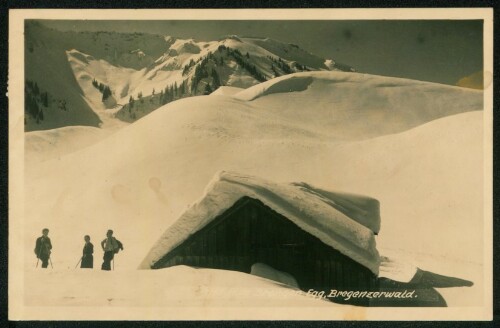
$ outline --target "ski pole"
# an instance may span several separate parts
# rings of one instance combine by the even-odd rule
[[[53,265],[50,257],[49,256],[50,265],[51,263],[51,267],[53,270]]]
[[[76,265],[75,268],[76,269],[82,260],[83,257],[81,258],[80,259]]]

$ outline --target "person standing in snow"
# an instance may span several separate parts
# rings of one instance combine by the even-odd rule
[[[113,236],[113,231],[108,229],[107,234],[107,238],[102,241],[101,245],[104,252],[103,261],[101,268],[101,270],[107,270],[107,271],[111,270],[111,262],[114,258],[114,254],[119,252],[120,248],[122,250],[124,249],[122,243]]]
[[[81,261],[81,268],[93,268],[93,251],[94,247],[92,243],[90,241],[90,236],[85,234],[84,238],[85,244],[83,249],[83,253]]]
[[[49,229],[45,228],[42,231],[42,236],[38,238],[37,237],[36,244],[34,251],[36,255],[39,260],[42,260],[42,268],[47,268],[49,262],[52,246],[50,238],[48,237]],[[37,262],[37,267],[38,265],[38,260]]]

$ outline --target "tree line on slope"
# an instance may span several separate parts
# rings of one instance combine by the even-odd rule
[[[46,91],[42,91],[37,82],[29,80],[26,80],[25,83],[24,93],[25,99],[25,117],[24,121],[26,126],[29,122],[33,121],[37,124],[40,124],[45,118],[44,109],[47,110],[51,104],[57,101]],[[65,100],[59,100],[57,103],[58,108],[64,111],[68,111]]]
[[[112,94],[110,87],[104,84],[99,82],[95,79],[93,79],[92,84],[97,90],[102,93],[102,102],[103,102],[111,96]]]
[[[125,121],[132,122],[146,115],[161,106],[176,100],[186,97],[198,95],[206,95],[210,94],[221,86],[225,86],[225,82],[220,78],[220,73],[229,60],[233,60],[239,66],[249,73],[254,79],[260,82],[265,82],[267,78],[251,61],[251,57],[248,52],[244,55],[237,49],[233,49],[224,45],[220,45],[214,53],[210,52],[197,60],[191,59],[182,69],[183,82],[179,84],[176,83],[168,85],[157,94],[154,89],[151,95],[144,97],[141,91],[137,95],[137,100],[132,94],[129,98],[128,104],[124,105],[122,109],[116,113],[116,117]],[[276,77],[293,73],[297,71],[310,71],[307,67],[298,63],[293,63],[293,68],[280,57],[276,58],[268,56],[268,58],[271,62],[271,71],[275,72],[273,77]],[[107,90],[106,86],[97,82],[94,86]]]
[[[27,124],[27,115],[35,120],[36,124],[40,124],[40,121],[44,121],[44,116],[43,107],[48,108],[48,94],[45,92],[40,93],[40,90],[37,83],[26,79],[24,92],[25,98],[25,124]]]

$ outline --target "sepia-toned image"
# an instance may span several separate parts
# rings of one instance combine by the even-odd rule
[[[174,320],[225,319],[389,320],[492,320],[492,11],[487,9],[407,10],[363,10],[15,10],[10,13],[9,131],[10,135],[9,315],[12,320]]]

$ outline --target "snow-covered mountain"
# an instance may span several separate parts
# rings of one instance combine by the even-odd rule
[[[221,86],[229,86],[245,88],[276,77],[295,72],[317,70],[341,70],[354,71],[351,67],[312,54],[296,45],[288,44],[267,38],[228,36],[215,41],[200,41],[140,33],[129,34],[112,32],[63,32],[47,28],[35,21],[27,21],[25,27],[26,57],[25,61],[26,81],[26,119],[25,126],[27,131],[49,129],[71,125],[82,125],[98,127],[109,127],[124,126],[118,120],[132,122],[167,103],[180,98],[203,94],[209,94]]]

